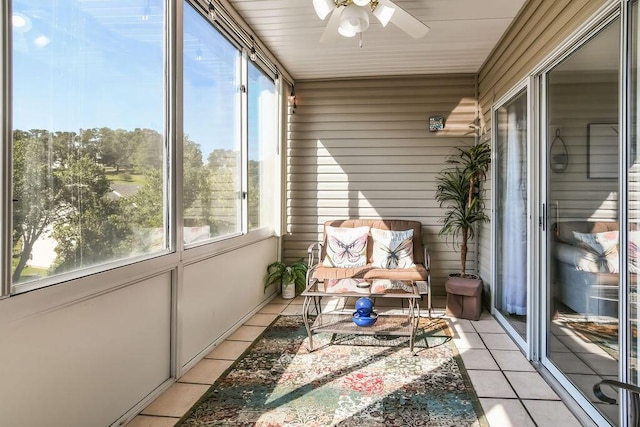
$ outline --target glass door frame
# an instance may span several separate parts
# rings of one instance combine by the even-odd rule
[[[600,12],[597,16],[584,24],[544,62],[533,72],[531,77],[538,121],[536,127],[535,144],[539,150],[536,157],[539,161],[537,182],[538,188],[537,195],[539,199],[537,216],[539,225],[536,235],[538,250],[537,255],[540,287],[535,291],[538,302],[536,308],[538,319],[536,338],[540,341],[536,344],[538,357],[530,360],[538,362],[571,396],[586,413],[599,425],[610,425],[609,422],[563,373],[556,367],[548,356],[548,348],[550,296],[549,291],[551,280],[548,258],[550,249],[548,229],[550,219],[548,210],[549,202],[549,160],[547,144],[553,137],[549,128],[548,112],[548,73],[588,42],[616,19],[620,19],[621,31],[621,42],[619,74],[619,134],[620,162],[619,191],[626,191],[626,167],[622,169],[626,157],[623,150],[628,133],[627,124],[627,99],[625,91],[628,86],[627,58],[628,54],[625,41],[628,37],[626,11],[630,2],[622,0],[620,3],[614,3]],[[620,353],[619,368],[619,378],[625,382],[627,366],[627,345],[623,341],[627,335],[626,314],[626,266],[620,253],[619,344]],[[626,410],[628,406],[624,393],[619,393],[620,426],[628,426]],[[619,222],[626,218],[627,197],[618,197]],[[621,225],[620,230],[620,240],[622,249],[623,230]]]
[[[497,129],[496,110],[524,90],[528,93],[528,122],[527,139],[528,149],[529,229],[528,256],[527,341],[522,338],[495,306],[496,298],[496,252],[492,248],[491,279],[491,312],[534,364],[538,365],[543,376],[551,378],[572,397],[585,413],[599,425],[609,425],[609,421],[593,405],[547,357],[549,325],[549,291],[550,275],[547,257],[550,249],[547,234],[548,220],[548,198],[549,160],[547,154],[547,141],[550,136],[547,102],[547,73],[586,43],[614,20],[620,19],[619,113],[619,195],[629,194],[627,167],[629,159],[628,142],[631,135],[630,105],[631,71],[631,45],[640,42],[631,40],[631,7],[640,0],[617,0],[606,4],[528,73],[528,77],[519,82],[493,105],[491,113],[492,126],[491,133],[492,141],[496,141]],[[629,288],[626,243],[629,239],[626,227],[621,226],[628,223],[629,200],[627,196],[620,196],[618,202],[620,228],[619,335],[619,377],[621,381],[630,382],[629,361],[630,342],[628,318]],[[618,393],[620,426],[627,427],[629,423],[628,414],[629,403],[626,393]],[[491,245],[495,248],[496,228],[491,221]],[[492,193],[491,210],[495,219],[495,197]],[[495,184],[495,173],[492,169],[491,182]],[[495,160],[495,147],[492,155]]]
[[[535,293],[532,285],[537,282],[537,276],[535,251],[534,224],[532,212],[538,204],[537,193],[533,187],[535,183],[533,166],[536,156],[533,134],[535,130],[534,98],[532,94],[532,78],[525,78],[517,84],[497,101],[493,104],[491,113],[492,133],[492,161],[494,165],[497,157],[497,148],[495,143],[498,139],[498,110],[524,93],[527,98],[527,108],[526,153],[527,161],[526,174],[527,200],[526,205],[528,220],[526,225],[527,233],[526,262],[527,262],[526,273],[527,281],[526,286],[527,298],[526,339],[520,335],[496,306],[497,289],[498,285],[496,281],[498,276],[497,265],[497,235],[499,231],[495,220],[491,222],[491,243],[492,251],[491,274],[491,310],[493,315],[516,343],[524,352],[528,359],[533,360],[536,353],[532,344],[537,341],[535,337],[537,320],[536,299],[531,296]],[[491,203],[492,218],[496,218],[497,206],[497,198],[492,191]],[[494,190],[497,182],[498,174],[497,168],[493,167],[491,174],[492,190]]]

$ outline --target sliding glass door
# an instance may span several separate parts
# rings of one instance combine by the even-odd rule
[[[635,386],[640,386],[640,373],[638,367],[638,350],[640,346],[640,337],[638,333],[638,324],[640,320],[640,312],[638,304],[638,289],[640,258],[638,247],[640,243],[640,145],[638,141],[640,137],[640,75],[638,71],[640,52],[640,8],[636,0],[630,4],[630,58],[628,68],[630,72],[629,80],[628,119],[629,138],[625,148],[626,181],[623,189],[628,194],[625,205],[626,227],[622,228],[621,232],[627,235],[620,241],[628,243],[621,246],[621,253],[626,261],[626,270],[622,289],[622,293],[626,298],[626,333],[624,337],[624,347],[627,352],[625,360],[625,370],[628,376],[627,382]],[[640,408],[634,405],[633,400],[629,398],[629,410],[631,421],[628,425],[637,425],[640,421]]]
[[[528,270],[528,225],[529,221],[528,196],[528,140],[527,136],[528,118],[527,110],[528,98],[526,89],[522,89],[494,109],[495,134],[494,139],[493,192],[494,196],[493,203],[494,256],[495,306],[500,320],[515,331],[516,339],[521,338],[523,342],[527,341]]]
[[[593,386],[604,379],[617,379],[619,374],[619,298],[620,282],[619,241],[620,229],[619,186],[619,106],[620,20],[616,19],[600,29],[586,42],[545,74],[546,113],[543,144],[546,150],[546,163],[542,228],[546,242],[546,345],[543,363],[575,392],[576,398],[598,416],[598,412],[612,424],[619,425],[618,406],[603,403],[593,395]]]

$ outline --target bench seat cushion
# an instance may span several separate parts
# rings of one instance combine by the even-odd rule
[[[377,279],[406,280],[421,281],[427,279],[427,271],[424,265],[416,263],[414,267],[398,269],[387,269],[374,267],[370,264],[361,267],[343,268],[327,267],[320,265],[313,271],[312,278],[320,280],[331,279],[354,278]]]

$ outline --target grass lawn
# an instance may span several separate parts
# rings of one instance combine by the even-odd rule
[[[145,178],[143,174],[131,173],[133,172],[125,171],[116,172],[115,169],[107,168],[106,175],[109,180],[114,183],[143,185],[145,182]]]
[[[48,276],[48,269],[44,268],[39,268],[28,266],[26,266],[21,274],[22,279],[29,277],[34,278],[39,277],[43,278]],[[18,262],[18,258],[12,258],[12,271],[14,271],[16,266]]]

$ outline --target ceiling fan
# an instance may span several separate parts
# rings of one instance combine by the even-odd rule
[[[401,8],[390,0],[313,0],[313,6],[320,19],[325,20],[330,13],[331,15],[320,40],[322,42],[332,42],[337,40],[338,36],[351,37],[363,32],[369,27],[369,10],[385,28],[390,21],[403,31],[416,39],[424,36],[429,31],[429,27]]]

